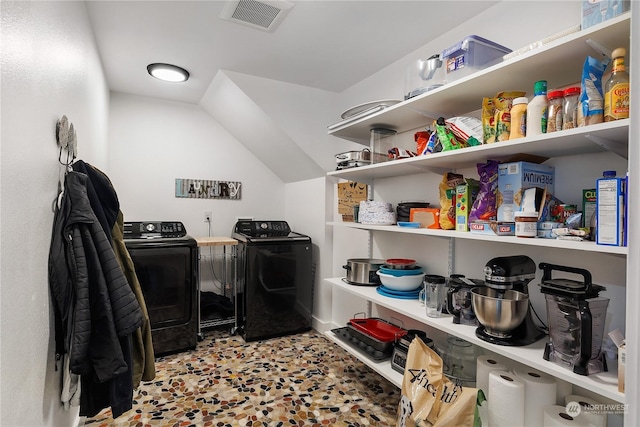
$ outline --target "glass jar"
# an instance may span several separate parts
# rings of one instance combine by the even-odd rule
[[[531,212],[519,211],[514,213],[515,223],[515,237],[525,237],[529,238],[537,236],[537,228],[538,212]]]
[[[560,90],[556,90],[548,93],[549,104],[547,124],[547,133],[554,132],[558,130],[562,130],[563,126],[563,113],[564,95],[564,91]]]
[[[564,93],[563,108],[563,119],[562,130],[569,129],[578,127],[578,108],[580,91],[581,91],[580,87],[572,87],[565,89]]]

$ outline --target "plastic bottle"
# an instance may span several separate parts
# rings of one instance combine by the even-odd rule
[[[605,122],[629,118],[630,93],[629,90],[629,76],[625,68],[624,57],[627,51],[623,48],[616,48],[612,54],[613,60],[612,73],[604,88],[604,120]]]
[[[526,126],[528,97],[517,97],[512,102],[512,107],[510,111],[511,121],[510,134],[509,139],[521,138],[526,136]]]
[[[534,97],[529,103],[527,109],[527,121],[526,135],[527,137],[546,133],[547,127],[547,119],[549,102],[547,96],[547,80],[539,80],[534,85]]]

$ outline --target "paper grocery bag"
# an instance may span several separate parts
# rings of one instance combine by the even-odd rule
[[[474,426],[476,415],[476,405],[478,392],[476,388],[463,387],[449,380],[443,373],[443,363],[439,355],[425,344],[420,338],[416,337],[411,343],[409,347],[405,368],[402,387],[402,394],[398,409],[397,427],[409,427],[418,426],[422,427],[469,426]]]

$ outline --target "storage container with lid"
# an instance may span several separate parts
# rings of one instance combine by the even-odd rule
[[[389,149],[396,147],[396,136],[397,132],[395,130],[383,128],[373,128],[370,132],[370,149],[373,154],[372,159],[372,163],[377,163],[387,161],[389,160],[388,153]]]
[[[532,211],[519,211],[514,213],[515,225],[515,237],[537,237],[537,228],[538,212]]]
[[[505,54],[513,52],[508,48],[491,41],[475,35],[470,35],[459,42],[448,48],[443,51],[441,57],[444,64],[446,81],[449,82],[466,76],[500,62]]]
[[[564,90],[563,99],[563,121],[562,130],[569,129],[578,127],[578,109],[579,99],[581,88],[579,87],[570,87]]]
[[[549,106],[548,110],[547,129],[547,133],[554,132],[558,130],[562,130],[563,124],[563,114],[564,94],[564,90],[555,90],[548,93]]]

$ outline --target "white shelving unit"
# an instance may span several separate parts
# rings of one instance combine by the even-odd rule
[[[613,254],[625,256],[628,252],[628,248],[615,246],[598,245],[594,242],[586,241],[579,242],[567,240],[545,239],[525,239],[513,236],[496,236],[477,234],[469,232],[459,232],[452,230],[412,228],[400,227],[396,225],[368,225],[356,223],[342,222],[331,222],[329,224],[335,227],[344,227],[374,231],[399,233],[448,238],[475,240],[490,242],[508,243],[513,244],[554,248],[592,252]]]
[[[585,57],[589,55],[594,56],[596,52],[586,43],[590,38],[605,46],[626,47],[629,53],[630,12],[603,23],[561,38],[530,51],[410,99],[387,108],[379,112],[331,130],[328,134],[369,146],[370,129],[378,127],[393,129],[399,133],[419,128],[423,126],[439,116],[453,116],[479,109],[481,100],[486,94],[497,93],[508,88],[533,87],[536,77],[527,80],[527,76],[532,76],[536,70],[549,70],[545,74],[549,88],[560,87],[572,84],[579,80],[580,72]]]
[[[550,87],[561,87],[575,83],[585,57],[595,53],[586,41],[591,39],[605,46],[626,47],[629,53],[631,12],[586,30],[574,33],[533,50],[429,92],[399,103],[369,116],[330,131],[330,135],[367,145],[371,128],[382,127],[407,132],[426,126],[437,116],[458,115],[477,110],[481,99],[488,93],[497,93],[505,88],[532,87],[540,70],[545,70],[544,75]],[[372,184],[377,180],[430,172],[440,174],[445,171],[472,167],[489,159],[502,160],[521,153],[553,158],[610,151],[628,159],[630,120],[621,120],[531,137],[342,170],[327,173],[331,177]],[[546,339],[524,347],[494,345],[475,337],[475,327],[453,324],[450,317],[428,318],[417,300],[402,300],[385,297],[377,293],[374,287],[363,287],[346,284],[339,278],[326,278],[325,282],[341,292],[345,292],[446,333],[457,336],[489,351],[546,373],[619,403],[629,403],[617,388],[617,366],[609,366],[609,372],[586,376],[577,375],[570,370],[544,360],[542,356]],[[415,229],[392,226],[377,226],[340,222],[329,222],[335,231],[343,227],[366,230],[371,233],[394,233],[423,236],[427,238],[474,240],[503,244],[557,249],[627,257],[630,253],[627,247],[600,246],[592,242],[579,242],[548,239],[526,239],[502,236],[491,236],[445,230]],[[391,369],[389,361],[375,362],[328,332],[328,337],[396,385],[401,386],[402,376]],[[632,302],[628,302],[627,310],[633,310]]]
[[[402,300],[387,297],[379,294],[374,287],[355,286],[344,283],[341,278],[324,279],[333,286],[418,321],[428,326],[458,337],[490,351],[579,386],[587,389],[617,402],[624,403],[624,394],[617,391],[617,371],[614,366],[608,372],[587,376],[576,375],[570,370],[545,360],[542,357],[546,340],[540,340],[528,346],[520,347],[493,345],[475,336],[476,327],[454,324],[451,317],[431,318],[426,316],[424,307],[416,300]],[[383,362],[373,362],[361,353],[345,344],[339,344],[382,375],[397,385],[401,383],[401,375],[394,376],[388,360],[388,371]],[[336,337],[334,341],[339,341]]]

